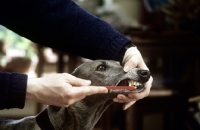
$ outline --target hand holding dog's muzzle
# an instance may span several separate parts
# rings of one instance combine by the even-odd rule
[[[127,72],[134,68],[139,68],[143,70],[149,70],[144,61],[141,54],[137,48],[138,47],[130,47],[125,53],[122,63],[124,67],[124,71]],[[132,92],[127,95],[129,96],[122,95],[124,94],[120,94],[115,98],[113,100],[114,102],[118,102],[122,103],[126,102],[124,106],[123,105],[123,110],[125,110],[135,103],[136,101],[145,97],[149,95],[153,80],[152,75],[149,80],[146,84],[143,91],[142,91],[138,93]]]
[[[144,62],[144,61],[141,54],[137,48],[138,47],[130,47],[125,53],[122,63],[124,67],[124,71],[127,72],[133,68],[137,68],[135,67],[145,70],[149,70],[145,63]]]

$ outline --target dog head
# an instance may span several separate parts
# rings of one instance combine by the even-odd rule
[[[134,68],[128,72],[127,73],[123,71],[123,67],[121,66],[119,62],[108,60],[95,60],[97,61],[93,61],[87,62],[81,65],[77,68],[76,68],[72,74],[73,75],[80,78],[91,80],[91,85],[95,86],[116,86],[114,87],[121,86],[135,86],[136,88],[137,89],[133,91],[135,92],[139,92],[143,90],[146,82],[149,80],[150,76],[150,72],[147,70],[143,70],[136,68]],[[131,92],[126,90],[125,90],[119,91],[110,91],[110,93],[124,93]]]
[[[48,111],[51,121],[55,128],[60,129],[65,129],[88,130],[92,130],[94,126],[97,122],[103,113],[112,103],[112,99],[120,93],[125,94],[133,91],[123,90],[111,90],[106,94],[96,94],[88,96],[82,100],[78,101],[66,108],[62,107],[63,108],[52,106],[48,106]],[[123,71],[123,67],[118,62],[109,60],[97,60],[93,61],[86,62],[81,65],[75,69],[71,74],[75,76],[84,79],[91,80],[91,85],[96,86],[116,86],[114,87],[123,86],[135,86],[138,88],[133,92],[139,92],[143,90],[146,82],[148,81],[150,76],[150,72],[146,70],[142,70],[135,68],[126,73]]]

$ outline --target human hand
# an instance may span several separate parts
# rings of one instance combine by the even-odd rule
[[[47,76],[39,78],[36,78],[28,79],[27,86],[27,91],[26,98],[27,100],[31,100],[49,105],[51,105],[67,107],[75,102],[84,98],[88,95],[99,93],[107,93],[108,91],[105,87],[89,86],[91,83],[90,81],[81,79],[71,75],[67,73],[63,73],[61,74],[51,74]]]
[[[124,57],[122,62],[124,67],[124,71],[127,72],[133,68],[137,67],[138,68],[146,70],[149,70],[144,61],[141,54],[137,48],[135,47],[130,47],[125,53]],[[123,105],[123,110],[125,110],[129,108],[132,105],[138,100],[143,98],[149,95],[150,89],[152,85],[153,80],[152,75],[147,83],[146,82],[145,88],[142,92],[138,93],[133,92],[128,94],[128,96],[127,96],[120,94],[115,98],[112,100],[115,102],[125,103],[124,107]]]

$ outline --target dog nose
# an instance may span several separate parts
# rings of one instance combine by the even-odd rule
[[[150,76],[150,71],[146,70],[138,70],[137,73],[142,80],[147,81],[149,80]]]

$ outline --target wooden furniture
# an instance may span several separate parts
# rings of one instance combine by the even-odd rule
[[[154,31],[146,32],[135,30],[131,30],[126,33],[130,36],[133,42],[139,49],[144,58],[147,58],[151,61],[147,62],[147,65],[150,69],[153,76],[159,73],[163,81],[166,79],[170,79],[175,80],[170,83],[164,82],[162,87],[153,88],[155,84],[153,84],[150,94],[150,96],[137,102],[132,109],[134,109],[132,117],[136,119],[131,119],[134,121],[132,126],[126,130],[143,130],[143,116],[148,113],[163,112],[163,130],[174,129],[181,129],[185,127],[184,118],[181,114],[188,107],[187,100],[190,96],[200,94],[200,83],[199,79],[200,75],[200,49],[199,44],[200,40],[200,36],[196,35],[189,31],[168,30],[157,32]],[[160,68],[158,67],[157,63],[152,63],[151,60],[155,61],[159,59],[161,63]],[[156,78],[154,78],[155,83]]]

